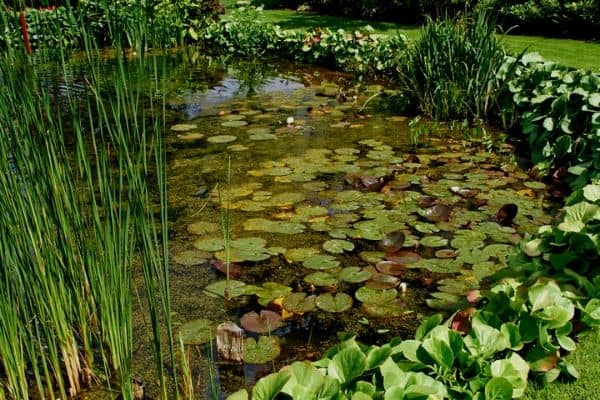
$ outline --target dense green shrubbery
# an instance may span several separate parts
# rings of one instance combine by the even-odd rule
[[[524,135],[531,153],[531,159],[541,176],[552,174],[555,181],[565,180],[574,189],[579,189],[589,182],[600,179],[600,98],[600,75],[592,72],[580,70],[575,71],[551,62],[545,62],[539,55],[529,54],[519,60],[509,59],[501,71],[500,76],[509,69],[514,71],[515,77],[508,82],[508,91],[502,102],[502,115],[507,126]]]
[[[600,38],[600,0],[579,0],[571,1],[547,0],[483,0],[478,3],[477,8],[490,8],[505,29],[514,28],[514,32],[562,37],[566,36],[588,38]]]
[[[403,63],[399,65],[398,77],[402,87],[412,104],[416,106],[419,112],[435,119],[481,119],[486,117],[495,104],[501,83],[496,78],[496,73],[504,61],[505,53],[502,46],[494,34],[494,29],[484,12],[470,18],[462,17],[456,20],[448,19],[437,21],[430,20],[423,28],[420,38],[408,50]]]
[[[200,1],[188,0],[179,1],[169,0],[156,0],[145,3],[134,0],[79,0],[76,7],[63,6],[50,10],[27,9],[25,12],[30,39],[33,48],[73,48],[82,46],[84,37],[93,38],[99,46],[118,42],[127,46],[134,46],[134,42],[158,45],[175,45],[198,39],[198,32],[202,29],[221,12],[222,7],[217,0],[204,0]],[[21,46],[23,42],[20,29],[18,12],[2,5],[0,12],[1,29],[0,48],[11,46]]]
[[[344,30],[332,31],[328,29],[316,29],[304,32],[282,30],[277,26],[257,22],[258,10],[251,7],[241,7],[222,19],[217,23],[209,25],[202,33],[204,44],[212,49],[242,56],[251,57],[267,54],[286,56],[301,62],[305,62],[362,74],[393,74],[397,67],[399,60],[407,46],[407,39],[403,36],[383,37],[373,34],[369,28],[360,31],[346,32]]]

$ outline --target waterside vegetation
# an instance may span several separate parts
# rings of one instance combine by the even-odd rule
[[[131,29],[103,28],[113,45],[128,44],[144,55],[145,49],[200,39],[206,47],[224,49],[242,56],[276,54],[361,74],[385,76],[399,81],[408,110],[433,118],[501,121],[516,136],[523,137],[540,178],[573,191],[557,224],[542,227],[520,244],[507,264],[513,279],[500,280],[488,290],[469,294],[471,307],[458,311],[445,320],[438,314],[423,321],[412,340],[395,339],[381,346],[363,345],[350,335],[314,363],[298,362],[257,382],[252,399],[274,399],[280,392],[299,399],[445,398],[508,399],[522,396],[531,377],[548,383],[562,376],[577,377],[578,373],[562,356],[576,347],[573,335],[586,326],[599,325],[598,279],[600,196],[596,137],[600,134],[600,79],[597,74],[560,67],[531,54],[507,58],[483,14],[450,21],[430,21],[414,45],[401,36],[382,38],[367,31],[350,33],[317,28],[304,34],[258,23],[254,9],[245,9],[202,27],[183,23],[185,35],[165,36],[145,27],[156,25],[148,17],[133,16]],[[116,383],[124,399],[134,396],[131,379],[133,274],[143,275],[161,398],[169,398],[168,375],[165,359],[176,365],[170,308],[166,188],[161,135],[166,126],[158,65],[152,84],[125,75],[121,57],[111,100],[102,100],[96,62],[97,35],[84,33],[78,41],[85,47],[91,73],[84,99],[67,93],[68,124],[55,116],[57,99],[40,83],[36,61],[15,51],[6,35],[1,75],[5,89],[0,96],[0,160],[3,172],[0,178],[1,225],[0,249],[4,266],[0,283],[0,356],[3,376],[0,399],[26,399],[35,396],[52,399],[77,395],[81,384],[98,379]],[[225,266],[228,277],[225,286],[206,288],[227,299],[245,286],[230,280],[232,247],[261,258],[267,251],[261,241],[230,242],[228,216],[224,216]],[[328,295],[321,299],[321,308],[336,312],[348,308],[345,297]],[[256,332],[270,332],[276,321],[263,316],[247,317]],[[265,305],[281,294],[275,286],[259,288],[258,296]],[[193,397],[186,357],[181,359],[185,392]],[[71,133],[75,138],[75,154],[69,153],[63,139]],[[340,241],[328,244],[333,251],[345,251]],[[248,398],[242,390],[229,398]],[[291,223],[279,229],[302,229]],[[72,44],[59,41],[59,51]],[[135,60],[145,69],[145,56]]]

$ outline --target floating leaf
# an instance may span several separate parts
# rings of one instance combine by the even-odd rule
[[[198,345],[210,342],[214,335],[215,325],[212,321],[205,319],[196,319],[182,325],[180,329],[180,333],[183,343],[187,345]]]
[[[317,296],[313,295],[308,296],[304,293],[292,293],[283,298],[283,307],[290,312],[297,314],[303,314],[307,312],[313,311],[316,307],[315,301]]]
[[[510,226],[513,222],[513,220],[516,216],[518,211],[518,205],[510,203],[502,206],[497,213],[496,216],[497,221],[502,225],[506,226]]]
[[[285,259],[289,262],[301,262],[312,256],[316,255],[321,251],[316,248],[293,248],[291,249],[287,249],[284,253]]]
[[[204,292],[208,295],[212,297],[226,297],[224,292],[228,291],[228,295],[231,299],[243,295],[248,294],[246,286],[248,286],[244,282],[233,280],[222,280],[211,284],[205,287]]]
[[[385,252],[373,251],[364,251],[359,254],[359,255],[362,260],[368,263],[372,263],[373,264],[383,260],[385,256]]]
[[[392,232],[387,234],[383,239],[379,241],[378,246],[380,249],[387,253],[393,253],[400,250],[405,242],[406,236],[403,231]]]
[[[403,275],[406,269],[406,265],[391,261],[381,261],[376,264],[376,269],[380,272],[384,274],[395,276],[399,276]]]
[[[353,303],[352,298],[348,295],[344,293],[338,293],[334,295],[329,293],[319,295],[316,299],[316,303],[317,307],[325,311],[330,312],[343,312],[351,308]]]
[[[395,299],[385,303],[363,303],[362,306],[363,310],[368,314],[373,317],[380,318],[393,318],[412,313],[413,311],[407,309],[405,303],[400,299]]]
[[[214,260],[211,260],[210,265],[219,271],[224,274],[227,274],[227,264],[225,261],[212,259]],[[241,266],[230,262],[229,267],[229,273],[231,277],[236,278],[240,276],[241,274]]]
[[[171,131],[178,132],[185,132],[193,130],[198,128],[198,125],[196,124],[177,124],[170,127]]]
[[[307,268],[318,270],[325,270],[335,268],[339,266],[340,262],[332,256],[328,255],[316,255],[309,257],[304,260],[303,265]]]
[[[242,316],[240,320],[240,325],[245,329],[251,332],[258,333],[270,333],[278,329],[284,325],[279,314],[269,310],[261,310],[260,315],[253,311],[247,313]]]
[[[346,251],[351,251],[354,249],[354,245],[352,242],[344,240],[333,239],[327,241],[323,244],[323,248],[327,251],[331,253],[337,254],[341,254]]]
[[[435,252],[435,256],[438,258],[444,259],[455,258],[458,254],[455,250],[451,249],[440,249]]]
[[[305,227],[302,224],[279,221],[273,221],[261,218],[253,218],[247,219],[244,223],[244,229],[250,231],[254,230],[257,231],[261,231],[273,233],[290,234],[298,234],[303,232]]]
[[[281,350],[278,337],[273,336],[259,336],[258,341],[251,337],[244,338],[243,362],[253,364],[264,364],[277,358],[280,354]]]
[[[396,298],[398,293],[396,289],[390,289],[380,290],[372,289],[364,286],[355,291],[355,298],[361,302],[376,303],[385,303],[390,301]]]
[[[202,236],[203,235],[210,233],[218,232],[220,229],[220,225],[212,222],[204,221],[200,221],[191,224],[187,226],[187,231],[191,234]]]
[[[450,191],[464,198],[472,198],[476,196],[480,193],[480,190],[475,188],[468,188],[456,186],[450,186]]]
[[[385,259],[388,261],[394,262],[399,264],[406,265],[412,264],[418,262],[421,258],[419,254],[414,252],[408,251],[399,251],[394,253],[385,255]]]
[[[426,219],[432,222],[449,221],[452,210],[450,206],[439,204],[431,207],[425,210],[422,214]]]
[[[218,251],[224,249],[224,242],[223,238],[215,237],[208,237],[206,238],[201,238],[193,242],[193,246],[199,250],[210,252]]]
[[[264,282],[262,286],[257,289],[255,293],[259,298],[259,304],[263,306],[267,306],[270,302],[277,298],[280,298],[286,296],[292,292],[292,289],[288,286],[286,286],[276,282]]]
[[[338,275],[339,279],[345,282],[352,283],[360,283],[366,281],[374,274],[370,271],[363,269],[359,267],[348,267],[341,270]]]
[[[189,250],[173,254],[173,259],[176,263],[184,265],[189,266],[197,265],[205,263],[211,257],[210,253],[202,251],[194,250]]]
[[[379,273],[374,273],[368,282],[365,283],[365,287],[376,290],[382,290],[391,289],[397,287],[400,283],[400,279],[396,277],[385,274]]]
[[[326,272],[318,271],[305,276],[304,281],[310,284],[317,286],[332,286],[338,284],[338,279],[333,275]]]
[[[226,121],[221,123],[221,124],[223,127],[234,128],[240,127],[248,125],[248,122],[241,120],[235,120],[231,121]]]
[[[232,135],[216,135],[218,136],[213,136],[208,138],[207,141],[211,143],[220,144],[233,142],[233,141],[237,140],[237,137]],[[234,122],[238,122],[238,121],[231,121]],[[243,122],[244,121],[240,121],[239,122]]]
[[[423,238],[419,241],[422,246],[429,247],[442,247],[447,245],[448,244],[448,240],[442,237],[438,236],[428,236]]]

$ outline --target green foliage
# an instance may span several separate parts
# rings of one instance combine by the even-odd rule
[[[506,125],[511,125],[524,134],[531,150],[531,159],[541,174],[556,173],[557,180],[567,173],[565,178],[572,188],[577,189],[600,176],[600,154],[597,150],[600,144],[600,75],[587,71],[580,70],[574,71],[551,62],[546,62],[538,55],[534,53],[523,56],[518,60],[510,57],[501,70],[501,74],[510,69],[514,69],[514,78],[508,81],[508,92],[502,101],[501,113]]]
[[[517,272],[525,279],[530,281],[542,276],[552,276],[560,282],[571,284],[583,291],[585,295],[592,297],[600,296],[600,271],[598,267],[600,256],[600,241],[598,240],[600,232],[600,200],[598,196],[600,185],[596,184],[590,184],[572,194],[568,200],[561,221],[555,226],[544,226],[540,228],[535,236],[524,242],[521,246],[521,251],[511,259],[512,272]]]
[[[481,0],[476,7],[482,9],[490,9],[506,29],[513,27],[516,32],[562,37],[598,38],[598,28],[600,24],[600,0],[577,0],[573,1],[541,0]]]
[[[495,76],[504,60],[505,53],[494,33],[493,26],[484,12],[471,17],[463,17],[457,20],[447,19],[436,21],[431,20],[423,27],[421,37],[414,45],[409,47],[404,60],[400,65],[398,75],[401,87],[420,113],[435,119],[467,119],[471,120],[485,118],[495,105],[497,95],[500,84]]]

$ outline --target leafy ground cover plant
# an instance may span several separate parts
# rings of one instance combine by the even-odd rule
[[[600,156],[598,152],[600,125],[600,75],[584,70],[573,70],[542,59],[539,55],[533,53],[523,56],[518,60],[510,57],[500,71],[500,76],[510,69],[514,71],[514,78],[508,80],[508,92],[501,102],[501,114],[506,125],[524,135],[531,153],[531,159],[541,177],[550,174],[557,183],[565,180],[574,189],[579,189],[589,182],[597,179],[600,174]]]

